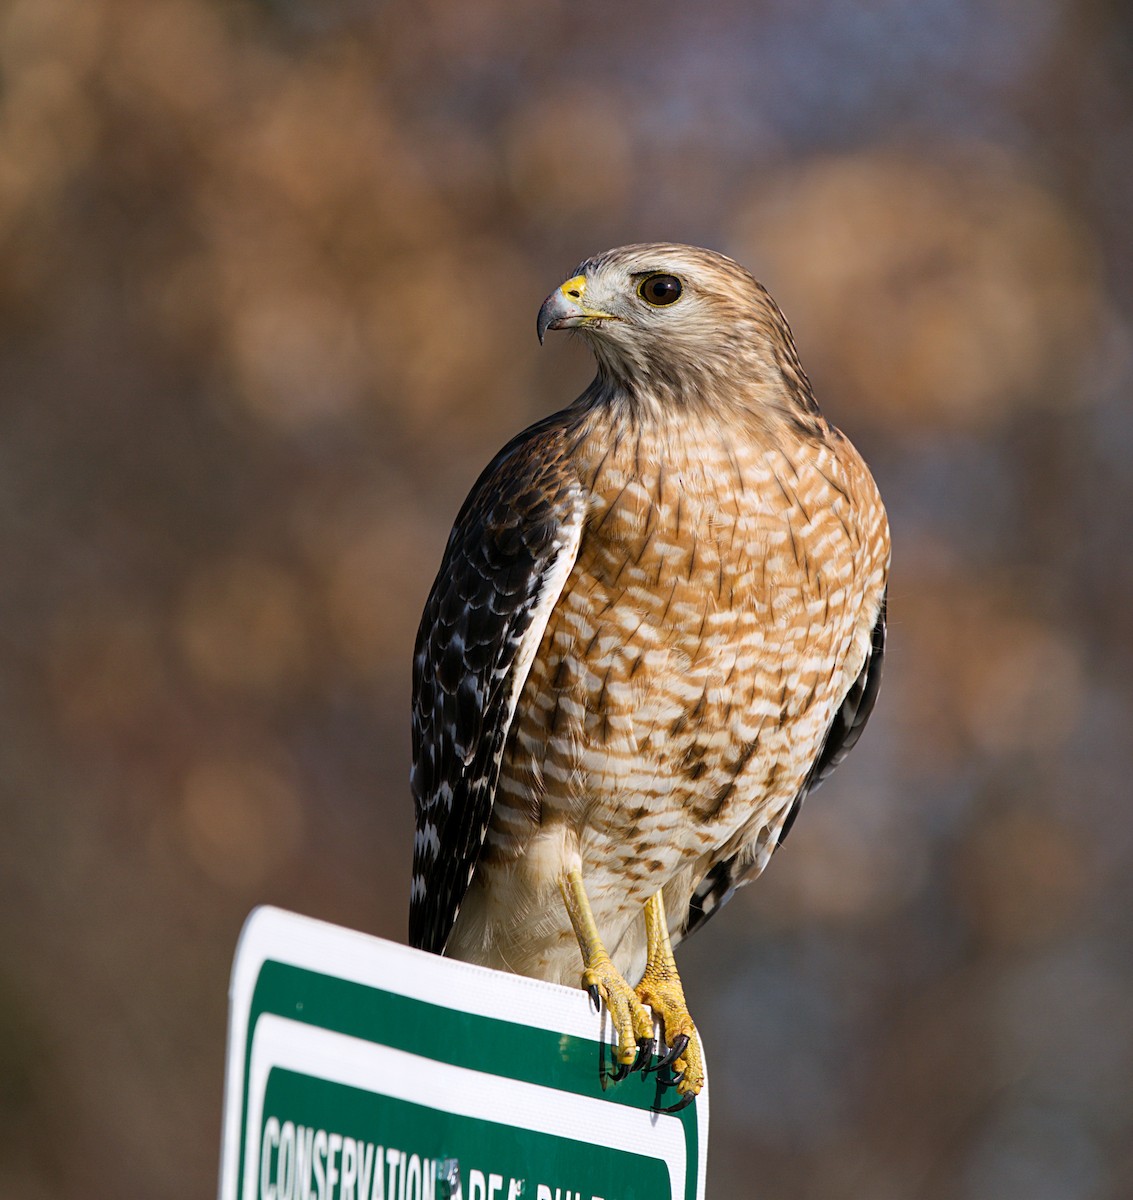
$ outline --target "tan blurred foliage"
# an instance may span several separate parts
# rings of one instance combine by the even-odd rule
[[[929,149],[883,150],[823,160],[780,174],[769,187],[759,188],[738,219],[737,236],[748,260],[760,262],[768,277],[786,279],[822,369],[838,382],[849,406],[871,409],[905,427],[951,425],[981,429],[1003,423],[1020,407],[1078,404],[1077,379],[1094,344],[1101,305],[1096,247],[1071,212],[1004,153],[984,146]]]
[[[301,844],[303,812],[293,772],[256,757],[230,761],[209,760],[194,768],[185,782],[181,817],[190,855],[217,881],[254,898],[272,872],[286,866]]]
[[[1130,26],[1116,5],[899,6],[825,0],[701,6],[262,0],[3,0],[0,4],[0,692],[4,838],[0,840],[0,1196],[201,1195],[215,1186],[227,973],[241,921],[253,903],[274,902],[393,938],[403,936],[412,825],[407,789],[409,660],[418,617],[455,511],[479,469],[508,436],[578,392],[589,368],[577,347],[535,345],[537,304],[579,259],[610,244],[661,237],[712,243],[749,263],[787,310],[822,403],[873,463],[895,528],[890,653],[880,707],[859,749],[807,808],[772,869],[680,953],[713,1073],[711,1196],[1117,1199],[1132,1192],[1133,981],[1129,964],[1133,687],[1128,514],[1133,511],[1133,300],[1121,265],[1133,255]]]

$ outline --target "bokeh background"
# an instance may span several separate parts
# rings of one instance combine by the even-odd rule
[[[208,1196],[215,1187],[229,962],[244,915],[267,901],[392,938],[403,938],[411,838],[407,720],[411,639],[452,518],[479,468],[515,430],[571,400],[590,376],[584,349],[560,338],[539,352],[533,326],[539,302],[577,261],[614,243],[661,238],[710,244],[748,263],[785,307],[823,406],[867,454],[889,505],[895,543],[887,684],[861,747],[809,806],[773,867],[681,953],[713,1076],[711,1198],[1112,1200],[1133,1195],[1133,554],[1133,17],[1119,0],[718,0],[698,5],[486,0],[3,0],[0,25],[0,1194],[11,1199]]]

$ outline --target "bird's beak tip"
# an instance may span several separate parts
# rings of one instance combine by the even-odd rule
[[[550,329],[560,328],[559,322],[564,315],[561,295],[557,292],[551,295],[544,303],[540,309],[537,320],[537,333],[540,345],[544,344],[546,332]]]
[[[547,297],[540,309],[537,321],[537,334],[542,345],[547,331],[574,327],[584,322],[592,314],[580,303],[585,286],[584,276],[576,276],[563,284]]]

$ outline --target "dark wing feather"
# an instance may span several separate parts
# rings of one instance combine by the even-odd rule
[[[416,821],[409,927],[410,945],[442,953],[478,860],[490,818],[503,752],[518,696],[550,614],[576,556],[583,506],[579,487],[566,468],[561,413],[531,427],[506,446],[481,475],[459,513],[425,608],[416,640],[413,675],[411,784]]]
[[[778,834],[776,845],[782,845],[793,824],[804,801],[842,762],[857,742],[873,710],[880,686],[886,639],[886,594],[883,593],[878,617],[871,635],[871,645],[862,669],[838,709],[812,766],[794,799]],[[746,846],[734,855],[715,864],[706,874],[694,891],[682,937],[691,933],[724,905],[766,857],[756,855],[754,847]]]

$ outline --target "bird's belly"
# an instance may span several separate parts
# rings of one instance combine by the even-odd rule
[[[482,857],[454,935],[462,956],[550,979],[575,982],[580,961],[558,885],[568,864],[578,862],[599,929],[619,969],[631,979],[645,966],[642,904],[662,886],[672,924],[680,922],[698,880],[721,846],[782,821],[818,749],[840,696],[831,657],[845,659],[843,621],[833,620],[821,596],[793,579],[772,586],[742,559],[722,566],[714,546],[700,544],[701,572],[670,550],[621,570],[615,587],[603,563],[581,558],[552,617],[518,703]]]
[[[516,707],[482,855],[455,933],[465,955],[473,944],[480,960],[552,979],[578,967],[577,949],[559,890],[565,869],[579,865],[599,930],[619,968],[630,978],[644,961],[642,905],[663,887],[671,929],[683,922],[694,887],[723,850],[751,842],[772,846],[846,691],[864,663],[872,621],[851,598],[861,565],[860,541],[826,475],[792,476],[780,487],[766,454],[722,443],[701,461],[677,463],[669,446],[664,470],[647,454],[634,454],[634,472],[605,465],[593,483],[593,507],[576,562],[550,618]]]

